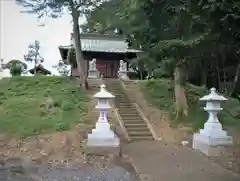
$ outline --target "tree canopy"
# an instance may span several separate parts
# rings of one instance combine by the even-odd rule
[[[34,63],[34,73],[36,76],[36,69],[37,65],[38,65],[44,61],[44,58],[41,56],[40,51],[40,42],[37,40],[35,40],[33,44],[32,42],[28,47],[28,51],[24,56],[25,61],[28,62]]]
[[[102,4],[97,8],[90,12],[87,17],[87,22],[83,27],[85,31],[92,32],[99,32],[108,34],[110,30],[112,31],[116,28],[120,29],[122,33],[129,42],[132,47],[142,49],[145,53],[138,56],[138,61],[143,61],[144,65],[148,70],[153,72],[160,71],[164,74],[171,74],[172,70],[176,65],[180,66],[180,64],[186,68],[189,79],[199,84],[205,84],[206,80],[202,77],[207,71],[212,71],[206,75],[211,79],[211,77],[218,77],[218,82],[208,84],[218,84],[223,81],[232,81],[236,74],[238,65],[240,64],[239,52],[240,34],[240,3],[236,1],[216,0],[209,1],[207,0],[186,0],[182,1],[174,0],[155,1],[143,0],[111,0]],[[228,71],[227,66],[232,68],[232,70]],[[204,68],[199,70],[199,66]],[[229,74],[224,76],[223,74]]]
[[[20,76],[21,74],[26,72],[27,68],[27,64],[19,60],[12,59],[14,60],[10,60],[4,67],[10,70],[11,75],[14,76]]]
[[[228,94],[235,92],[240,92],[240,62],[239,51],[240,35],[239,31],[240,27],[240,3],[232,0],[183,0],[121,0],[109,0],[89,13],[87,17],[87,22],[83,27],[84,31],[93,32],[97,32],[109,34],[117,27],[132,47],[138,49],[143,50],[144,53],[140,53],[137,58],[133,60],[129,60],[131,64],[142,71],[146,70],[150,76],[161,77],[168,77],[174,79],[175,85],[176,111],[178,117],[179,113],[188,114],[188,105],[185,93],[185,84],[187,80],[197,85],[213,86],[222,91],[228,90]]]

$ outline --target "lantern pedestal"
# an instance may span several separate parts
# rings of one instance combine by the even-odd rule
[[[96,128],[92,130],[92,133],[87,135],[89,136],[88,137],[87,146],[109,146],[118,147],[120,142],[119,143],[119,139],[110,128],[110,127],[109,123],[105,122],[97,122],[96,124]]]
[[[122,80],[126,80],[124,81],[130,80],[127,74],[127,71],[119,71],[118,74],[119,79]]]
[[[99,110],[100,113],[95,129],[92,130],[92,133],[88,134],[87,145],[88,153],[97,153],[97,154],[101,153],[106,154],[108,155],[110,151],[110,153],[115,152],[119,153],[120,149],[119,150],[120,141],[119,139],[111,129],[107,119],[107,115],[108,109],[112,108],[109,104],[108,100],[115,97],[110,93],[106,91],[105,86],[106,85],[101,85],[101,87],[100,92],[97,93],[93,96],[98,99],[98,103],[95,108]]]
[[[88,78],[90,78],[95,79],[99,77],[98,74],[99,73],[95,70],[88,70]]]
[[[206,107],[203,109],[205,110],[209,113],[209,117],[207,121],[204,125],[204,129],[200,129],[200,132],[193,135],[193,149],[195,149],[200,150],[200,151],[208,156],[217,156],[221,154],[224,150],[224,145],[231,145],[232,143],[232,137],[228,136],[227,137],[227,132],[222,129],[222,126],[217,117],[217,113],[223,109],[220,106],[220,102],[223,101],[228,100],[222,96],[218,95],[215,88],[211,88],[211,94],[207,95],[200,99],[200,100],[207,101]]]
[[[195,133],[193,136],[193,149],[199,150],[200,151],[206,155],[209,156],[218,156],[222,154],[225,150],[223,146],[226,145],[231,145],[232,143],[232,137],[228,136],[224,137],[214,137],[216,138],[206,136],[199,133]]]

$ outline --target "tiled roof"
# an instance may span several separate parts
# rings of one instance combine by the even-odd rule
[[[104,52],[121,53],[134,52],[132,53],[140,52],[139,50],[131,49],[129,49],[127,44],[122,37],[106,35],[88,34],[83,34],[82,36],[81,34],[81,39],[82,51],[97,52]],[[72,46],[60,46],[59,48],[63,49],[67,49],[71,47]]]

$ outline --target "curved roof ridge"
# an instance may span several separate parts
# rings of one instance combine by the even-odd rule
[[[112,34],[114,35],[96,33],[81,33],[80,35],[81,39],[92,39],[107,40],[115,40],[124,41],[124,37],[120,35],[116,35]],[[71,33],[71,40],[73,36],[73,33]]]

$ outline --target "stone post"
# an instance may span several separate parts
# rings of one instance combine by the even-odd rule
[[[114,98],[115,96],[110,93],[105,89],[105,85],[104,84],[100,86],[100,92],[96,93],[93,97],[97,99],[97,104],[95,108],[99,110],[100,114],[98,119],[96,125],[95,129],[92,130],[92,133],[88,134],[87,146],[89,147],[93,147],[104,148],[109,148],[119,147],[120,143],[119,139],[114,133],[111,129],[108,121],[107,116],[108,111],[111,107],[109,103],[109,100]]]
[[[217,156],[221,154],[224,145],[231,145],[232,143],[232,137],[228,136],[227,137],[227,132],[222,129],[222,126],[218,119],[217,114],[219,111],[223,110],[220,105],[220,103],[227,100],[226,98],[216,93],[216,89],[214,88],[209,89],[211,90],[210,94],[205,96],[200,99],[202,101],[206,101],[206,107],[204,107],[204,111],[205,109],[209,114],[207,122],[204,124],[204,128],[199,130],[201,131],[200,132],[193,135],[193,149],[195,149],[199,150],[208,156]]]

